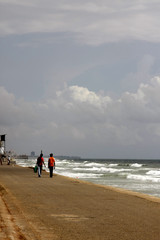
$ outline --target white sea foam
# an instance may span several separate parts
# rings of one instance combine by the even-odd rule
[[[148,181],[157,183],[160,182],[160,178],[157,178],[149,176],[141,175],[137,175],[129,174],[127,177],[127,179],[131,179],[136,180],[145,181],[149,182]]]
[[[59,161],[61,160],[57,161],[59,160],[55,161],[59,163],[60,164],[64,164],[69,162],[66,160]]]
[[[90,166],[88,167],[97,166],[103,166],[105,164],[92,162],[90,163],[85,164],[85,166]]]
[[[91,167],[93,168],[89,167],[91,168],[73,168],[74,171],[81,171],[91,173],[89,172],[98,173],[116,173],[125,172],[129,172],[133,170],[129,169],[118,169],[114,168],[100,167]]]
[[[88,178],[97,178],[102,176],[104,174],[95,174],[81,173],[75,173],[71,172],[73,173],[69,172],[61,172],[61,175],[66,176],[73,178],[81,178],[79,179],[83,178],[87,179]]]
[[[144,166],[141,164],[135,163],[130,165],[132,167],[138,168]]]
[[[25,165],[27,164],[21,164],[20,162],[19,166],[24,167],[29,167]]]
[[[107,166],[111,167],[115,167],[119,165],[117,164],[110,164]]]
[[[130,169],[123,169],[125,168],[118,169],[112,168],[108,168],[107,167],[106,172],[113,173],[127,172],[133,171]]]
[[[160,178],[160,170],[151,170],[149,171],[145,174],[150,175],[159,176]]]

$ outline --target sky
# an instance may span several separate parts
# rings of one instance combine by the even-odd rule
[[[0,134],[6,134],[6,150],[11,150],[19,154],[30,154],[32,150],[39,154],[42,149],[45,156],[52,152],[57,155],[79,156],[83,158],[160,158],[160,14],[160,0],[89,0],[44,0],[0,0]]]

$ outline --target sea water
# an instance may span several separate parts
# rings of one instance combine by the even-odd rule
[[[103,185],[107,185],[120,188],[143,193],[155,196],[160,198],[160,160],[126,160],[118,159],[114,160],[104,159],[60,159],[56,158],[56,169],[53,171],[57,174],[73,178],[76,178],[87,181]],[[31,158],[27,159],[17,159],[16,161],[17,165],[24,167],[34,167],[36,163],[36,158]],[[48,158],[44,158],[46,166],[47,166]],[[48,168],[44,166],[44,170],[48,171]]]

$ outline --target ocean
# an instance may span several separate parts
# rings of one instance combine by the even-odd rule
[[[85,181],[92,182],[98,184],[111,186],[125,189],[137,192],[139,192],[158,197],[160,197],[160,160],[130,160],[116,159],[112,160],[106,159],[60,159],[56,158],[56,168],[53,173],[73,178],[77,178]],[[30,158],[28,159],[16,159],[16,164],[25,167],[34,167],[36,163],[36,158]],[[44,158],[46,166],[47,166],[48,158]],[[45,171],[49,172],[48,171],[48,167],[43,167]]]

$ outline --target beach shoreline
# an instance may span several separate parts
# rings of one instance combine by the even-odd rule
[[[83,160],[79,161],[73,159],[71,160],[64,159],[62,160],[56,159],[56,168],[55,172],[60,175],[74,178],[83,180],[88,182],[92,182],[97,184],[125,189],[135,192],[140,192],[145,194],[154,196],[160,198],[160,190],[159,186],[160,178],[160,170],[159,172],[160,165],[160,161],[150,160],[145,160],[139,161],[135,160],[129,161],[131,160],[105,160],[101,161],[100,159]],[[17,165],[24,167],[35,167],[36,158],[31,158],[27,160],[23,159],[17,161]],[[47,167],[48,158],[45,158],[45,163]],[[48,168],[44,167],[44,171],[48,171]]]
[[[1,239],[62,239],[66,240],[69,239],[106,239],[111,240],[124,239],[158,240],[160,237],[159,222],[160,224],[160,200],[159,198],[144,194],[108,186],[100,185],[80,180],[54,174],[53,180],[49,178],[49,174],[45,172],[42,173],[42,178],[39,179],[32,169],[27,168],[23,168],[19,166],[5,166],[0,166],[0,205],[2,210],[0,217],[1,221],[0,228],[0,235]]]
[[[75,178],[73,178],[65,176],[59,175],[59,176],[69,179],[76,180],[74,181],[80,182],[85,184],[98,186],[98,187],[107,189],[113,191],[118,192],[120,193],[129,195],[141,198],[146,200],[155,202],[160,203],[160,198],[155,196],[143,193],[130,190],[126,189],[113,186],[97,184],[97,183],[87,181]],[[57,173],[56,175],[58,175]]]

